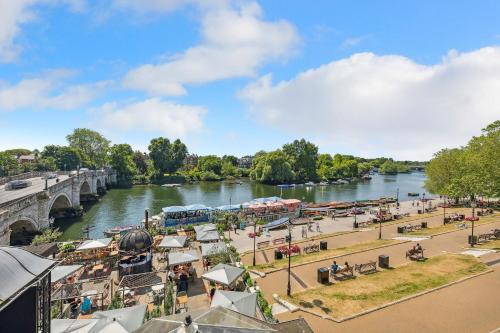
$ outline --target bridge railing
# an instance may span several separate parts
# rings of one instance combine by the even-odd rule
[[[48,190],[49,194],[52,194],[59,191],[73,181],[73,178],[71,177],[64,180],[52,185],[48,187]]]
[[[3,185],[11,181],[16,180],[20,180],[38,177],[44,176],[45,172],[35,171],[32,172],[29,172],[17,175],[12,176],[2,177],[0,179],[0,185]]]

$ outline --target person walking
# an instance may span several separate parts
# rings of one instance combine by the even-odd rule
[[[317,232],[321,232],[320,227],[319,221],[316,221],[316,230]]]

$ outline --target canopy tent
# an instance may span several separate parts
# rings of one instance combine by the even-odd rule
[[[33,280],[49,270],[58,263],[52,260],[41,257],[19,248],[5,246],[0,248],[0,304],[16,294],[32,282]]]
[[[208,207],[202,204],[193,204],[191,205],[185,206],[186,211],[192,211],[207,210],[211,210],[211,207]]]
[[[54,268],[51,272],[51,282],[53,283],[58,281],[72,274],[77,271],[83,267],[82,265],[59,265]]]
[[[194,261],[198,261],[199,259],[195,250],[189,250],[191,251],[181,252],[173,252],[168,254],[168,260],[169,266],[177,265],[194,262]]]
[[[110,244],[112,240],[112,238],[101,238],[103,239],[87,240],[85,241],[76,249],[80,251],[85,250],[94,250],[108,247]]]
[[[206,257],[211,255],[216,254],[227,251],[227,247],[225,243],[223,242],[219,242],[215,243],[205,243],[201,244],[201,249],[202,257]]]
[[[220,236],[218,232],[214,230],[210,231],[206,231],[202,232],[196,234],[196,239],[200,242],[209,242],[216,241],[220,240]]]
[[[139,305],[123,308],[106,311],[97,311],[93,314],[92,319],[53,319],[51,322],[51,333],[103,333],[107,332],[116,333],[130,333],[135,331],[141,327],[143,322],[147,306],[146,304]]]
[[[252,317],[256,317],[257,294],[255,293],[241,292],[233,291],[217,290],[214,295],[211,303],[211,307],[221,306],[228,309],[233,310],[239,313]]]
[[[226,264],[217,264],[217,265],[202,275],[202,278],[207,280],[227,286],[231,286],[245,271],[244,269],[230,265]]]
[[[269,230],[285,226],[289,224],[290,222],[290,218],[288,217],[285,217],[281,218],[272,222],[268,223],[262,227],[264,228],[262,229],[267,229]]]
[[[207,224],[197,225],[193,227],[196,233],[208,231],[212,231],[216,230],[216,225],[212,223],[205,223]]]
[[[185,236],[165,236],[161,242],[158,246],[158,247],[163,248],[182,248],[186,246],[187,238],[189,237]]]
[[[176,213],[185,212],[187,211],[185,207],[183,206],[168,206],[170,207],[166,207],[162,208],[163,213]]]

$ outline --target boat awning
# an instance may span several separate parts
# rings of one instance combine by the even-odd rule
[[[183,206],[170,206],[168,207],[161,208],[164,213],[176,213],[185,212],[187,211],[185,207]]]
[[[263,226],[263,229],[269,229],[269,230],[281,227],[288,225],[290,220],[289,217],[284,217],[269,223]]]
[[[87,240],[80,245],[80,246],[76,249],[80,251],[83,250],[92,250],[96,249],[105,248],[109,246],[112,240],[112,238],[101,238],[103,239]]]
[[[165,236],[162,240],[158,247],[163,248],[181,248],[185,247],[187,239],[187,236]]]
[[[191,205],[185,206],[186,211],[192,211],[207,210],[211,210],[211,208],[206,206],[202,204],[193,204]]]
[[[200,260],[199,259],[195,250],[190,250],[192,251],[180,252],[172,252],[168,254],[168,262],[169,266],[177,265],[181,264],[190,263],[196,261]]]
[[[58,281],[72,274],[77,271],[83,267],[82,265],[59,265],[54,268],[51,272],[51,282],[53,283]]]

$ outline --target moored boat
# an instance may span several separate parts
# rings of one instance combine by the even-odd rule
[[[179,184],[164,184],[160,186],[164,187],[171,188],[177,187],[181,187],[183,185]]]
[[[410,192],[409,191],[408,196],[416,197],[414,196],[419,196],[419,193],[415,192]]]
[[[104,231],[104,235],[107,237],[111,237],[120,235],[121,236],[123,235],[134,228],[134,226],[117,226],[112,228],[111,228]]]

